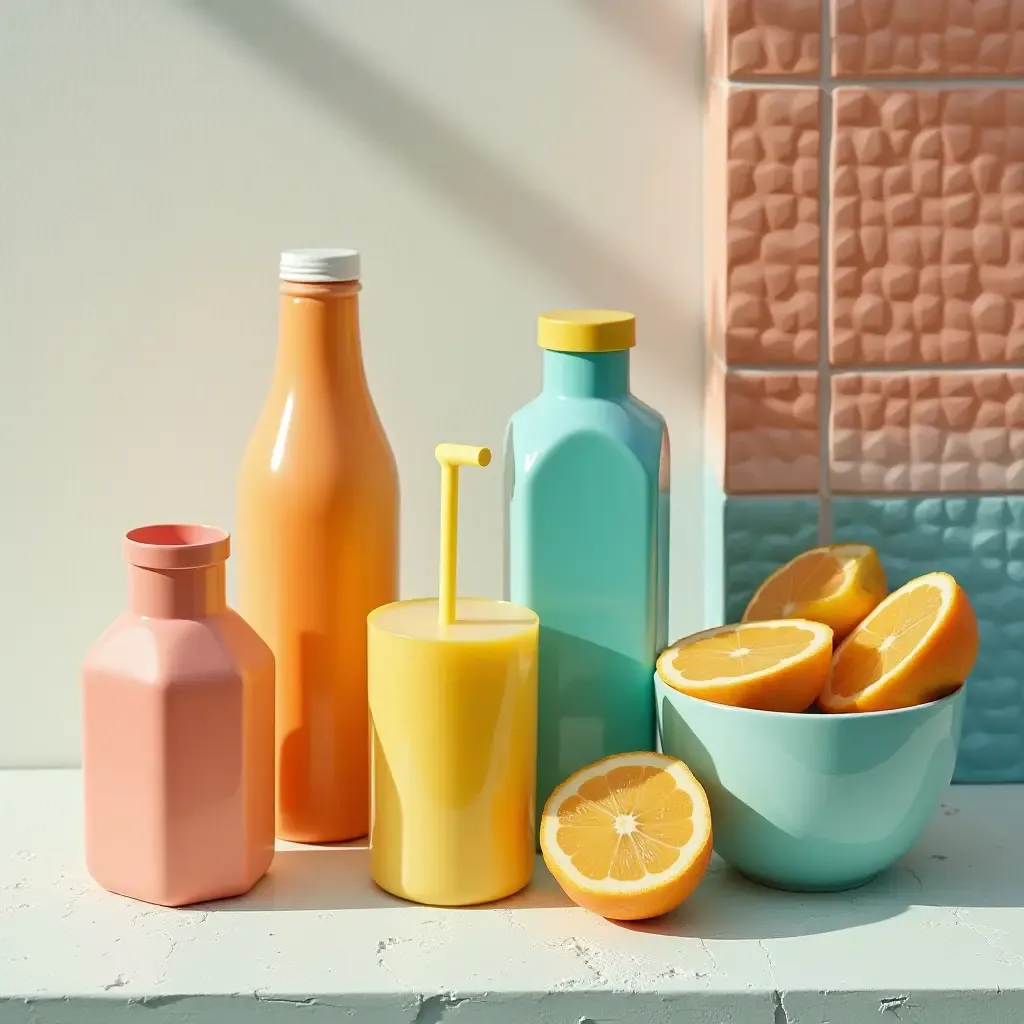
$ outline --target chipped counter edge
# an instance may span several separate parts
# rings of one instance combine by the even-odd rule
[[[681,912],[660,921],[623,928],[569,905],[540,864],[531,888],[494,908],[455,911],[411,906],[379,892],[365,878],[365,847],[303,848],[283,843],[272,875],[246,898],[176,911],[152,907],[103,893],[87,877],[81,862],[80,776],[73,770],[0,771],[0,1024],[104,1024],[135,1020],[152,1022],[355,1021],[371,1024],[589,1024],[637,1020],[694,1024],[812,1024],[1011,1022],[1024,1021],[1024,874],[1018,863],[1024,841],[1024,786],[954,787],[925,837],[905,862],[862,891],[819,898],[777,893],[747,883],[716,862],[703,886]]]

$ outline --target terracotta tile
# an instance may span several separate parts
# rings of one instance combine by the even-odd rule
[[[840,89],[835,93],[833,149],[831,361],[838,364],[1002,362],[1024,358],[1024,89],[890,90]]]
[[[820,66],[820,40],[823,0],[710,0],[707,4],[707,56],[710,73],[717,77],[744,75],[778,75],[813,76],[818,74]]]
[[[819,480],[818,376],[816,372],[780,373],[727,370],[715,363],[711,370],[707,405],[709,453],[725,494],[817,492]]]
[[[831,379],[830,476],[834,492],[895,492],[995,491],[1016,492],[1024,490],[1024,371],[979,371],[971,372],[876,374],[839,373]]]
[[[835,75],[908,75],[939,76],[1008,75],[1024,73],[1024,0],[832,0],[833,49],[832,66]]]
[[[817,363],[819,329],[819,142],[819,90],[806,88],[719,88],[712,91],[708,139],[708,187],[709,328],[711,348],[728,363]]]

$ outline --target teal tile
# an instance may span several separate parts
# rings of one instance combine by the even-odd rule
[[[945,570],[956,578],[970,598],[979,620],[981,646],[977,665],[968,683],[964,728],[954,780],[961,782],[1024,782],[1024,540],[1024,496],[968,498],[870,499],[840,498],[833,502],[833,540],[869,542],[878,550],[893,588],[929,571]]]
[[[739,620],[746,605],[761,582],[773,571],[797,555],[818,543],[819,503],[816,497],[773,498],[723,496],[720,491],[710,495],[707,505],[705,587],[706,625],[711,626]]]

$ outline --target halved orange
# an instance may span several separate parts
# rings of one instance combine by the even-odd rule
[[[832,654],[833,632],[828,625],[811,620],[785,619],[780,620],[727,625],[707,630],[679,640],[658,657],[657,672],[663,681],[683,693],[716,703],[768,711],[801,712],[811,706],[827,681]]]
[[[544,807],[540,832],[540,843],[545,863],[568,896],[579,905],[612,920],[635,920],[658,916],[675,908],[693,892],[706,872],[712,851],[711,815],[705,791],[683,762],[660,753],[641,752],[612,755],[573,774],[555,790]]]
[[[845,712],[893,710],[925,703],[955,691],[966,680],[978,655],[979,637],[977,619],[968,598],[951,575],[935,571],[911,581],[884,600],[840,645],[833,656],[830,682],[823,688],[817,704],[826,712]]]
[[[809,619],[827,624],[832,628],[837,641],[842,639],[884,599],[888,592],[886,577],[875,548],[864,544],[836,544],[810,549],[779,568],[763,582],[749,603],[742,617],[743,622],[789,618]]]

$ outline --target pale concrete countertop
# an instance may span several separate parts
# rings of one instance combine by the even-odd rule
[[[540,864],[530,889],[511,900],[483,909],[444,910],[408,905],[375,889],[368,877],[366,848],[281,847],[269,877],[245,898],[172,912],[102,892],[85,874],[81,851],[80,776],[76,771],[0,771],[0,1023],[5,1024],[114,1024],[127,1020],[153,1024],[352,1021],[356,1024],[599,1024],[618,1021],[651,1024],[885,1024],[1022,1024],[1024,1014],[1024,786],[952,788],[926,836],[905,862],[858,892],[812,897],[773,892],[748,883],[716,862],[698,892],[679,912],[657,921],[625,928],[571,906]]]

